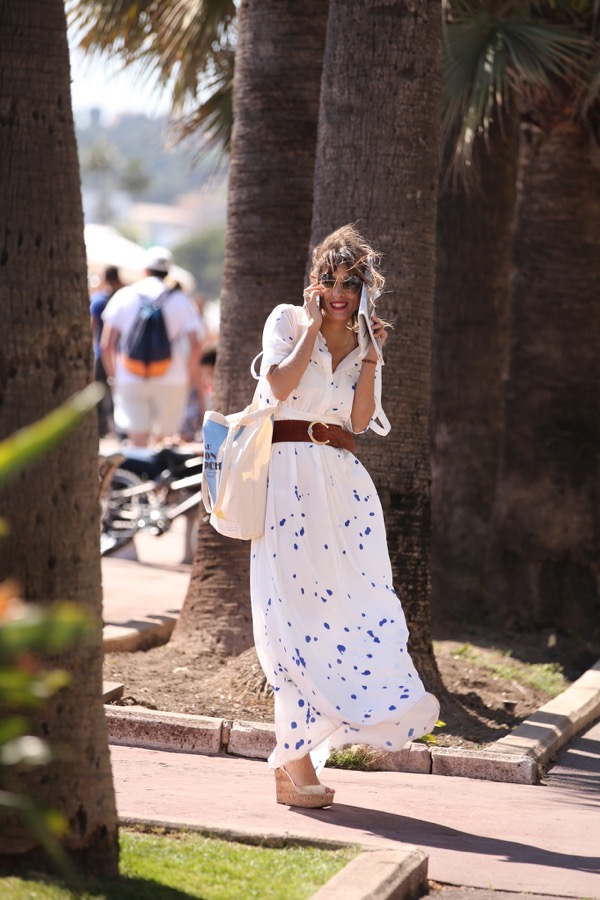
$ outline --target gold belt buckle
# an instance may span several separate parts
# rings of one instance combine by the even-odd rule
[[[314,421],[309,424],[307,429],[308,435],[311,441],[316,444],[323,445],[329,444],[330,440],[328,439],[321,441],[317,439],[313,436],[313,428],[317,425],[323,425],[324,428],[328,429],[329,425],[323,422],[318,421]]]

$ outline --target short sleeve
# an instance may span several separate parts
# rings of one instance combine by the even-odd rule
[[[117,291],[109,300],[101,314],[103,322],[110,325],[120,331],[123,331],[128,318],[124,314],[125,305],[130,294],[130,288],[126,287]]]
[[[298,312],[301,312],[301,308],[282,304],[275,308],[269,316],[265,324],[263,332],[263,353],[260,372],[264,376],[272,365],[277,365],[289,356],[298,340],[300,327]]]
[[[191,299],[184,294],[179,292],[173,295],[171,300],[168,299],[164,305],[165,317],[169,320],[168,304],[172,302],[172,308],[173,330],[175,334],[186,334],[195,333],[199,341],[203,340],[205,333],[203,322],[197,306]]]
[[[109,298],[105,293],[97,293],[91,298],[90,307],[90,313],[93,318],[100,321],[103,312],[108,302]]]

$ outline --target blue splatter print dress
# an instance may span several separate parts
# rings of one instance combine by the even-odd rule
[[[358,459],[348,451],[306,442],[274,443],[270,462],[265,534],[251,544],[251,590],[255,641],[259,660],[275,693],[276,747],[268,762],[274,769],[309,752],[318,770],[324,762],[330,749],[354,742],[399,751],[409,739],[431,732],[439,713],[439,703],[425,690],[406,649],[408,635],[405,618],[393,585],[381,505],[371,478]],[[309,364],[298,385],[283,404],[277,405],[264,374],[288,356],[304,330],[303,308],[282,304],[271,313],[264,328],[260,391],[260,406],[276,405],[276,418],[318,420],[351,428],[350,419],[355,384],[360,373],[361,357],[358,347],[334,370],[324,337],[318,334]],[[376,398],[380,397],[381,372],[378,364],[377,374]],[[380,401],[376,399],[375,419],[381,412]]]

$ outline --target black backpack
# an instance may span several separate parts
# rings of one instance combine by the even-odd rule
[[[167,331],[163,313],[163,306],[172,291],[166,290],[155,300],[140,295],[139,308],[132,326],[122,347],[122,362],[127,370],[144,378],[158,377],[166,373],[171,363],[171,344]]]

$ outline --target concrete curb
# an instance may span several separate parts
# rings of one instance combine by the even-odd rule
[[[423,852],[416,849],[409,850],[368,848],[363,851],[314,894],[311,900],[401,900],[420,897],[428,890],[427,878],[428,857]]]
[[[156,646],[166,644],[169,640],[177,622],[177,616],[162,615],[158,622],[149,618],[141,620],[130,626],[110,625],[105,625],[103,629],[103,650],[105,654],[115,652],[132,652],[149,649]]]
[[[293,844],[297,846],[313,847],[333,850],[344,849],[350,846],[361,848],[361,844],[349,842],[297,835],[287,832],[268,833],[261,830],[248,829],[244,830],[218,827],[211,827],[187,822],[183,823],[167,819],[153,818],[141,818],[129,816],[118,816],[119,825],[146,828],[151,831],[162,828],[166,831],[185,831],[198,833],[203,836],[216,838],[255,846],[259,845],[274,848],[282,848]],[[373,849],[369,847],[364,849]]]
[[[108,706],[105,710],[109,742],[129,746],[135,746],[158,750],[215,755],[222,751],[223,720],[210,717],[198,716],[152,710],[141,707],[130,707]]]
[[[596,663],[562,693],[548,702],[522,723],[510,734],[498,740],[494,746],[500,753],[527,756],[540,765],[544,764],[556,754],[558,750],[574,736],[600,716],[600,658]]]
[[[509,735],[479,751],[459,748],[440,748],[412,742],[400,752],[376,751],[373,762],[375,770],[444,775],[513,783],[534,784],[538,781],[541,767],[569,740],[600,715],[600,659],[596,664],[561,694],[543,706]],[[153,749],[203,753],[212,755],[225,753],[253,759],[267,759],[275,745],[275,729],[273,724],[240,720],[231,720],[150,710],[143,707],[123,707],[108,705],[105,709],[110,742]]]
[[[411,900],[422,896],[428,891],[428,856],[421,850],[409,846],[382,849],[364,846],[360,853],[312,896],[310,900]],[[153,829],[162,828],[168,831],[193,831],[202,835],[235,842],[278,848],[294,845],[336,850],[358,845],[341,842],[307,838],[291,834],[273,835],[250,831],[246,832],[226,829],[208,829],[204,827],[158,820],[119,817],[119,825]]]
[[[163,712],[142,707],[123,707],[105,704],[105,715],[110,743],[147,749],[192,753],[203,753],[208,755],[229,754],[246,758],[267,760],[276,745],[275,727],[272,723],[232,720],[178,713]],[[416,743],[411,743],[398,752],[376,751],[373,768],[380,771],[398,771],[422,774],[429,774],[431,770],[430,750],[427,746]],[[515,757],[510,757],[511,764],[516,762]]]
[[[124,689],[124,685],[121,683],[103,681],[103,699],[106,704],[120,699],[123,697]]]
[[[269,723],[230,720],[152,710],[141,707],[123,707],[107,705],[105,709],[109,743],[152,749],[213,755],[224,754],[266,760],[276,745],[275,726]],[[495,753],[492,748],[485,751],[463,750],[459,748],[433,748],[417,743],[410,743],[399,752],[377,751],[372,758],[371,769],[379,771],[393,771],[410,773],[447,775],[517,783],[534,784],[537,776],[537,765],[531,757],[516,753]]]

